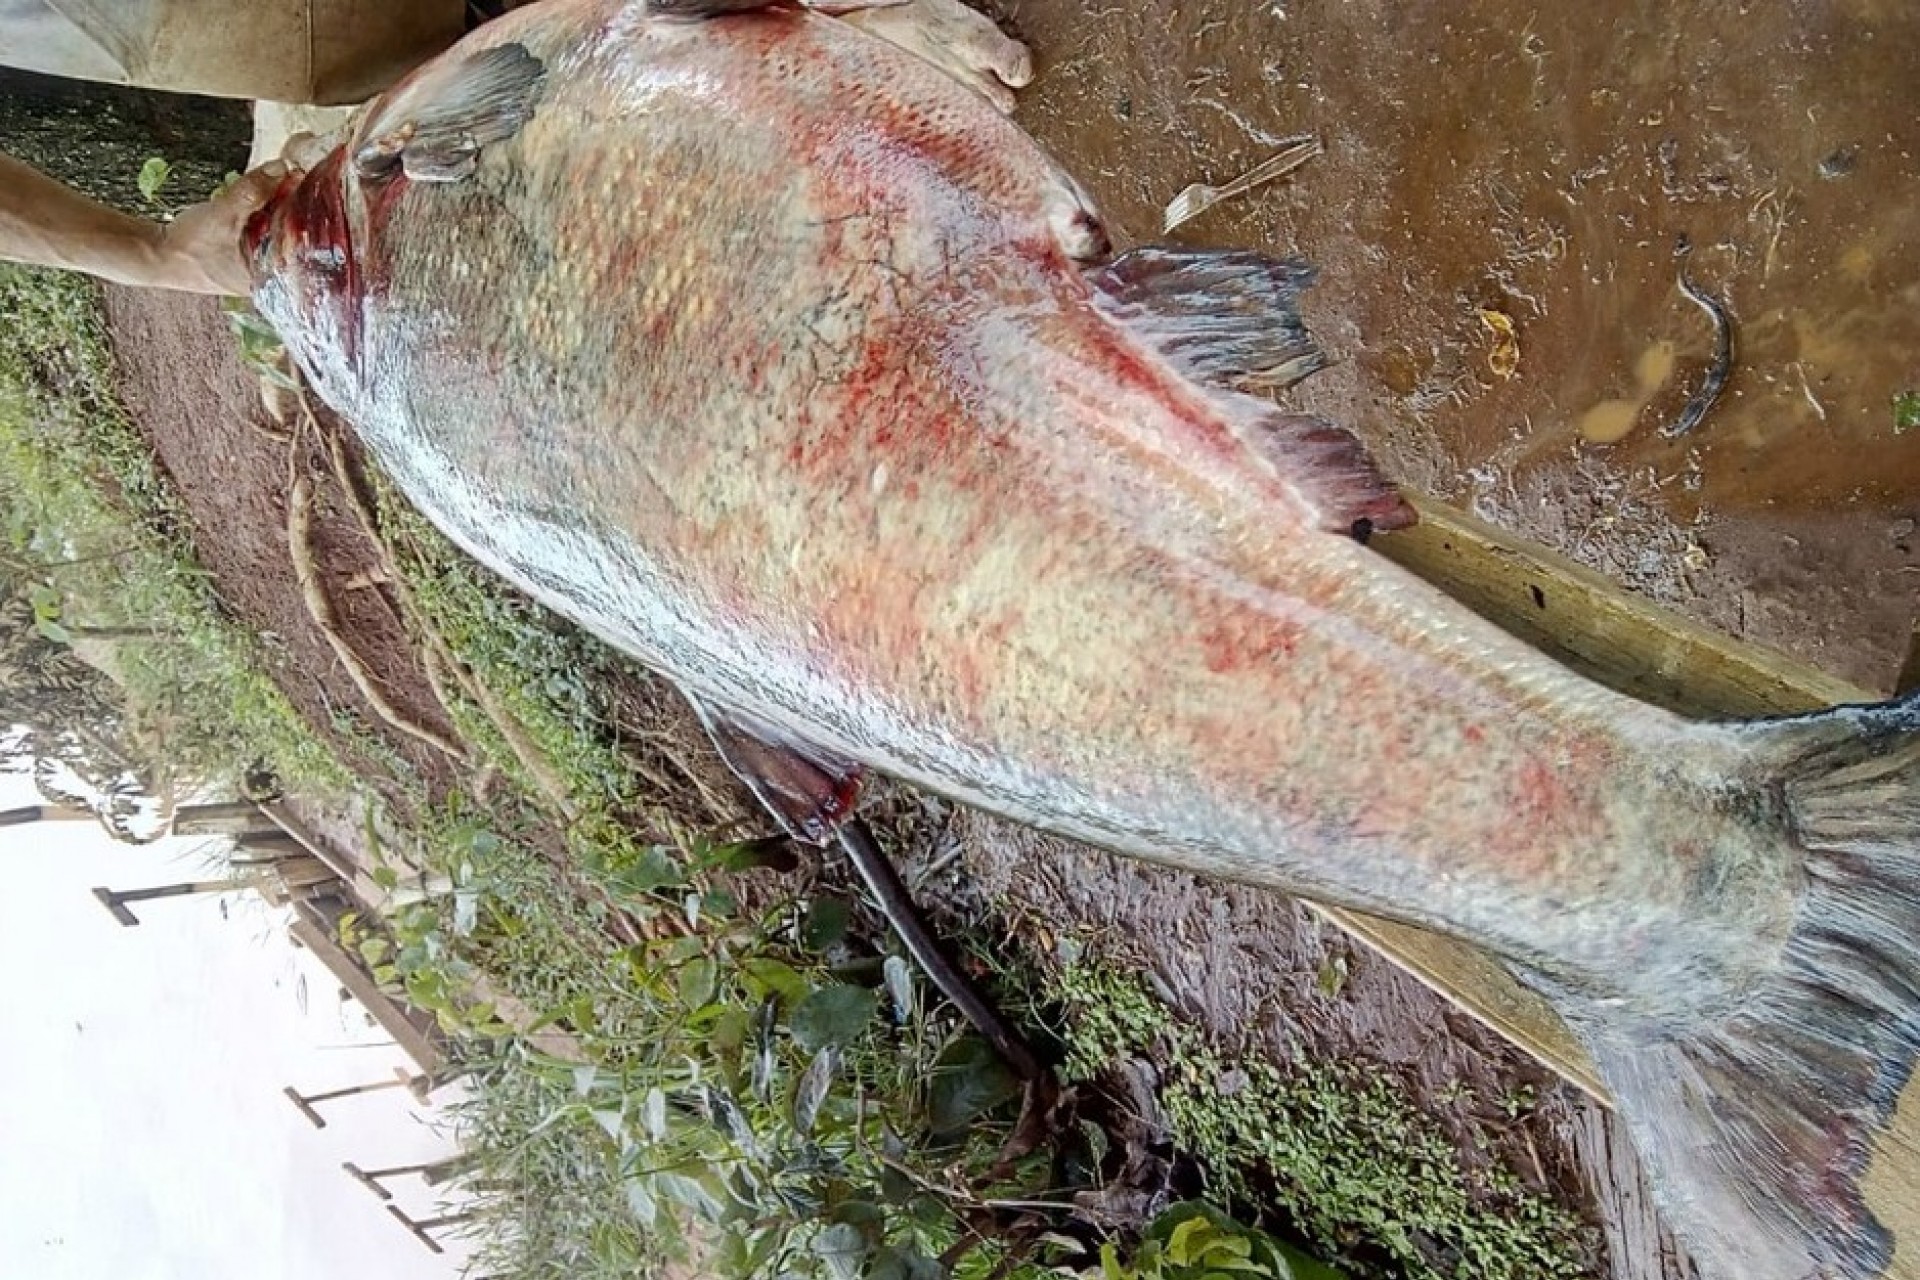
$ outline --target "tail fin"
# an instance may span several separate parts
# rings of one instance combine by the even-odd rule
[[[1920,696],[1752,726],[1762,750],[1775,762],[1781,795],[1806,858],[1806,891],[1780,969],[1733,1015],[1701,1032],[1663,1032],[1653,1043],[1596,1035],[1596,1057],[1662,1190],[1662,1199],[1705,1274],[1713,1280],[1867,1280],[1896,1272],[1920,1276],[1920,1182],[1891,1179],[1890,1168],[1920,1175],[1920,1081],[1913,1080],[1920,1047]],[[1906,1092],[1905,1133],[1895,1132],[1895,1113]]]

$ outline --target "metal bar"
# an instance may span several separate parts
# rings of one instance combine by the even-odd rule
[[[328,1123],[310,1104],[307,1098],[302,1095],[292,1086],[286,1086],[283,1091],[288,1098],[306,1117],[316,1129],[324,1129]]]
[[[138,926],[141,922],[130,910],[125,907],[119,897],[106,887],[94,887],[92,893],[101,904],[106,907],[118,922],[124,927]]]
[[[91,892],[114,916],[123,927],[137,926],[141,922],[124,904],[171,897],[186,896],[207,892],[243,889],[249,887],[244,880],[187,882],[125,891],[115,891],[103,886],[95,886]]]
[[[444,1248],[429,1234],[425,1223],[415,1221],[409,1217],[396,1205],[390,1203],[386,1205],[387,1211],[410,1232],[428,1249],[435,1254],[444,1254]]]
[[[318,1129],[326,1127],[326,1123],[315,1108],[314,1104],[366,1093],[402,1087],[409,1088],[418,1097],[424,1096],[421,1081],[427,1081],[430,1089],[431,1082],[429,1077],[411,1075],[402,1069],[395,1068],[395,1079],[356,1085],[304,1095],[292,1086],[286,1086],[284,1092]]]
[[[342,1169],[382,1201],[391,1201],[393,1195],[378,1180],[380,1175],[390,1171],[365,1171],[351,1161],[342,1162]]]

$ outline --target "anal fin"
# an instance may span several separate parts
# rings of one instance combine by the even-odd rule
[[[1297,258],[1277,259],[1252,251],[1147,247],[1131,251],[1088,273],[1099,307],[1192,379],[1225,398],[1247,446],[1316,511],[1322,528],[1363,538],[1373,532],[1414,524],[1415,512],[1378,470],[1361,441],[1348,430],[1320,417],[1286,413],[1250,392],[1284,390],[1324,367],[1328,361],[1309,333],[1299,311],[1299,296],[1316,279],[1313,267]]]
[[[724,761],[791,837],[815,845],[826,845],[853,812],[864,770],[860,764],[843,760],[735,712],[718,709],[691,694],[687,696]]]

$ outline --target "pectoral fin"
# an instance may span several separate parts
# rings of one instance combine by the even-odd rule
[[[352,160],[362,181],[377,181],[402,172],[415,181],[457,181],[471,174],[483,149],[515,136],[532,116],[540,97],[546,74],[545,65],[522,44],[509,43],[428,64],[388,93],[375,107],[359,133]]]
[[[853,811],[864,769],[738,712],[716,708],[691,693],[686,695],[726,763],[794,839],[821,846],[837,841],[907,950],[931,980],[991,1044],[1023,1081],[1036,1082],[1051,1078],[1033,1052],[950,957],[920,913],[904,881]]]
[[[859,764],[841,759],[743,715],[711,706],[697,697],[687,695],[725,762],[793,838],[815,845],[826,845],[853,812],[864,770]]]

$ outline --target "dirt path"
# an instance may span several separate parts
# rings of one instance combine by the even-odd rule
[[[312,519],[306,554],[320,593],[373,686],[392,710],[427,733],[450,739],[455,733],[422,668],[394,603],[379,589],[379,558],[353,517],[316,437],[294,445],[263,405],[260,380],[243,366],[225,315],[214,300],[112,288],[106,292],[107,317],[126,404],[193,516],[193,548],[234,617],[280,659],[273,675],[304,719],[361,776],[379,782],[389,776],[395,759],[419,777],[429,795],[443,795],[461,780],[457,763],[413,734],[398,731],[368,700],[315,620],[289,549],[289,490],[296,475],[312,488]],[[399,789],[385,787],[390,802],[402,799]]]

